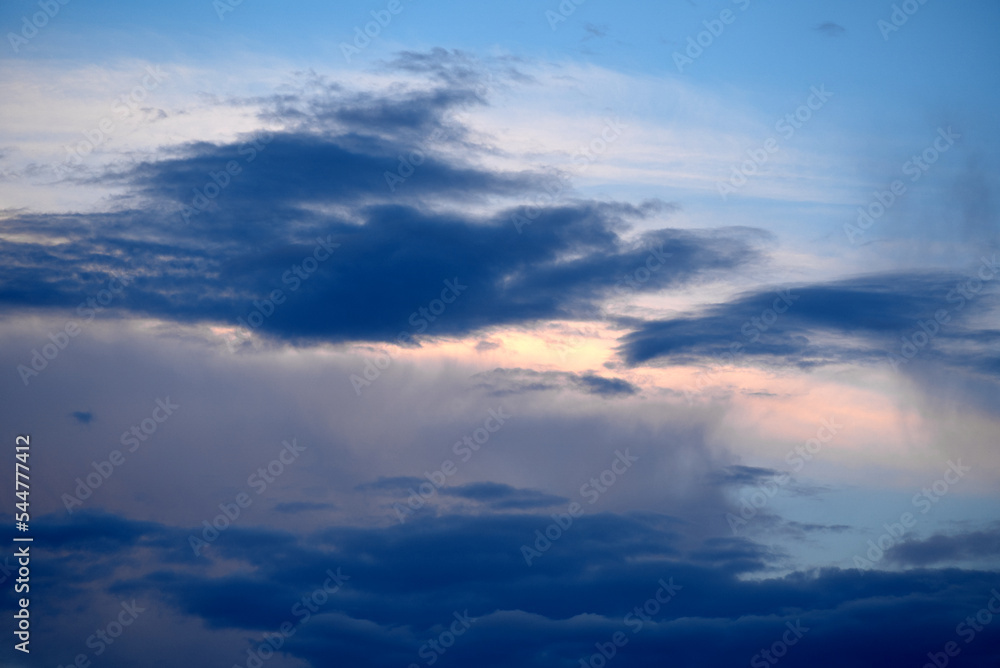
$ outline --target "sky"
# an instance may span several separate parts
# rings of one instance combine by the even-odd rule
[[[350,2],[10,0],[0,5],[0,416],[4,429],[0,516],[12,530],[0,557],[4,667],[305,668],[765,666],[995,668],[1000,662],[1000,397],[1000,129],[999,5],[981,0],[793,3],[787,0],[552,1],[473,4],[408,0]]]

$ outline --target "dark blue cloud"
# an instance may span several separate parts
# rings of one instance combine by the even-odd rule
[[[367,340],[398,341],[398,336],[461,335],[492,326],[594,316],[606,298],[626,291],[651,292],[689,284],[758,260],[763,233],[745,228],[698,231],[664,228],[633,235],[629,228],[639,221],[648,226],[677,208],[657,201],[634,204],[568,199],[542,206],[529,226],[518,228],[512,221],[521,204],[559,186],[557,175],[489,170],[441,150],[441,146],[463,147],[462,127],[450,114],[464,105],[486,103],[474,90],[439,87],[353,96],[329,84],[317,98],[297,94],[267,98],[283,127],[226,144],[197,143],[163,149],[166,157],[112,173],[86,176],[88,183],[116,185],[129,193],[115,212],[63,215],[24,212],[4,220],[7,230],[49,239],[5,245],[0,273],[0,302],[11,308],[75,308],[88,315],[127,314],[190,322],[239,324],[264,335],[291,342]],[[628,392],[624,385],[589,379],[590,389],[611,394]],[[625,281],[652,262],[655,266],[648,279],[633,286]],[[447,307],[438,300],[452,286]],[[414,57],[411,66],[434,67]],[[123,288],[115,272],[130,277]],[[100,297],[100,309],[86,302]]]
[[[89,412],[79,411],[75,411],[70,415],[81,424],[89,424],[93,419],[93,414]]]
[[[638,387],[622,379],[599,376],[593,373],[580,374],[571,372],[545,371],[518,368],[510,369],[499,368],[492,371],[476,374],[473,378],[477,387],[482,388],[497,396],[536,391],[555,391],[569,389],[605,397],[631,396],[640,392]]]
[[[377,491],[384,492],[409,493],[409,488],[418,486],[422,483],[427,482],[426,479],[413,476],[394,476],[392,477],[381,477],[374,481],[359,485],[355,488],[360,491]]]
[[[63,587],[40,590],[36,605],[49,611],[55,629],[62,614],[80,615],[59,605],[60,595],[71,606],[96,586],[125,599],[134,597],[199,622],[211,629],[238,629],[256,637],[291,621],[297,629],[282,649],[312,666],[330,666],[330,656],[351,665],[381,667],[423,662],[416,655],[428,639],[436,638],[459,613],[476,620],[466,635],[440,657],[440,665],[525,666],[578,665],[619,630],[630,639],[616,660],[623,666],[660,666],[666,656],[676,666],[743,665],[778,640],[791,623],[805,634],[788,652],[787,665],[888,667],[918,665],[956,637],[956,625],[985,606],[996,586],[998,573],[954,570],[887,572],[831,569],[773,577],[742,578],[749,572],[764,573],[781,560],[768,549],[742,538],[714,538],[687,545],[677,521],[662,516],[604,514],[580,517],[529,567],[519,550],[553,519],[541,514],[497,517],[441,517],[388,527],[332,527],[312,535],[233,527],[224,532],[197,567],[170,559],[176,543],[186,548],[186,530],[98,515],[80,515],[69,521],[41,519],[57,526],[38,545],[39,564],[63,554],[69,564],[40,572],[40,584],[54,584],[57,571]],[[962,651],[970,666],[1000,659],[1000,627],[987,625]],[[326,598],[306,623],[292,610],[337,569],[348,578],[340,590]],[[77,538],[101,529],[118,537],[115,559],[100,570],[91,568],[108,556],[100,543]],[[53,658],[80,643],[72,632],[39,652]],[[666,585],[675,591],[668,604],[650,604]],[[472,497],[496,496],[490,489],[468,487]],[[647,605],[650,612],[641,625],[634,609]]]
[[[756,485],[774,477],[782,474],[782,472],[774,469],[738,465],[734,465],[721,470],[712,475],[714,478],[723,484],[737,486],[745,486]]]
[[[323,503],[299,501],[297,502],[283,502],[275,504],[274,510],[281,513],[293,514],[312,511],[327,510],[335,508],[335,505],[330,503]]]
[[[107,291],[109,283],[118,290],[101,309],[85,308],[81,313],[120,312],[185,321],[236,323],[240,317],[249,329],[289,340],[396,340],[401,331],[413,336],[463,334],[490,326],[593,315],[627,272],[643,265],[649,252],[643,246],[626,243],[615,229],[647,213],[629,205],[581,203],[546,209],[529,234],[517,235],[504,214],[483,221],[400,206],[369,207],[358,210],[364,225],[328,220],[281,229],[261,214],[243,220],[244,229],[233,233],[228,242],[210,250],[183,239],[172,242],[137,242],[113,232],[119,226],[144,224],[144,214],[136,212],[69,220],[43,216],[23,216],[9,225],[24,230],[36,224],[34,234],[68,234],[72,240],[54,247],[37,244],[11,244],[7,249],[0,300],[12,307],[59,307],[73,309]],[[683,284],[712,271],[737,267],[758,257],[751,241],[738,231],[722,241],[715,235],[664,229],[645,237],[673,255],[672,263],[642,287],[650,291]],[[139,271],[143,272],[124,288],[113,282],[112,271]],[[68,269],[85,262],[106,268],[83,275]],[[279,305],[268,303],[273,291],[280,290]],[[92,227],[102,230],[96,237],[80,230]],[[119,258],[127,252],[133,259],[127,267]],[[452,303],[442,310],[442,292]]]
[[[509,485],[492,482],[480,482],[442,489],[441,494],[445,496],[452,496],[474,501],[488,505],[492,510],[523,510],[545,508],[568,503],[568,498],[549,494],[537,490],[516,488]]]
[[[50,519],[33,527],[33,534],[36,540],[45,542],[50,549],[65,550],[77,550],[95,553],[103,553],[114,552],[135,545],[142,540],[154,540],[162,546],[167,534],[163,527],[154,523],[132,521],[111,514],[86,512],[77,515],[72,520],[61,517]]]
[[[750,487],[766,488],[769,492],[779,486],[784,493],[799,496],[815,496],[823,492],[830,491],[828,487],[801,484],[796,481],[794,476],[785,471],[775,469],[737,465],[723,467],[710,475],[711,482],[734,489]]]
[[[631,365],[660,360],[682,363],[740,363],[746,360],[803,367],[838,363],[889,364],[896,359],[896,368],[904,370],[930,359],[994,374],[1000,372],[1000,358],[995,353],[1000,331],[976,322],[977,317],[997,307],[996,284],[959,274],[926,272],[875,275],[822,284],[799,286],[749,293],[726,303],[709,306],[698,313],[646,324],[622,338],[621,352]]]
[[[632,395],[638,393],[638,388],[634,385],[621,379],[601,377],[593,374],[585,374],[579,378],[580,383],[592,393],[604,396]]]
[[[837,569],[789,572],[790,555],[744,537],[711,535],[711,516],[721,525],[727,491],[764,482],[778,471],[738,465],[712,475],[702,440],[686,439],[700,424],[611,424],[592,415],[552,426],[527,414],[507,443],[561,441],[569,446],[525,462],[559,471],[580,452],[581,432],[616,443],[640,434],[688,465],[676,471],[652,455],[640,465],[667,497],[677,476],[688,476],[687,500],[653,506],[686,510],[684,514],[588,512],[570,521],[563,496],[486,480],[441,489],[442,504],[399,522],[344,512],[303,492],[274,505],[282,530],[256,526],[270,509],[240,518],[196,557],[188,541],[204,529],[185,515],[173,525],[89,512],[35,518],[32,609],[43,612],[37,655],[46,665],[64,664],[81,649],[83,637],[108,621],[95,602],[117,598],[149,600],[157,631],[178,638],[209,628],[207,642],[234,649],[233,663],[285,621],[300,625],[281,651],[311,666],[403,666],[426,663],[421,648],[467,611],[475,624],[435,662],[440,666],[579,666],[620,631],[628,640],[611,664],[625,667],[745,665],[797,623],[809,630],[782,661],[787,666],[919,666],[955,636],[956,625],[982,608],[997,585],[997,572],[942,569],[863,572]],[[663,228],[633,235],[631,226],[658,227],[673,206],[573,200],[541,206],[531,225],[518,232],[510,219],[558,178],[545,173],[490,170],[454,149],[474,146],[453,112],[489,102],[480,65],[462,52],[403,53],[389,66],[429,77],[432,85],[356,95],[321,80],[315,95],[283,94],[260,100],[283,129],[225,144],[201,143],[165,148],[161,160],[91,177],[95,185],[117,185],[127,194],[112,212],[64,215],[17,212],[4,219],[12,240],[1,250],[0,301],[8,310],[71,311],[108,292],[105,314],[230,325],[256,308],[264,317],[259,332],[285,342],[393,340],[401,330],[420,335],[463,334],[546,319],[590,317],[622,289],[653,293],[713,280],[760,259],[761,232],[742,228],[697,231]],[[959,308],[945,293],[957,276],[927,273],[883,275],[800,288],[775,323],[753,324],[781,297],[759,291],[662,322],[617,321],[616,326],[638,328],[622,340],[629,363],[711,361],[739,340],[757,362],[800,366],[882,360],[893,343],[943,307],[953,315],[921,357],[991,372],[1000,370],[994,349],[1000,335],[973,318],[995,302],[990,290]],[[485,394],[582,393],[610,399],[638,395],[639,389],[623,379],[592,373],[498,369],[472,379]],[[888,551],[887,564],[918,567],[988,558],[997,548],[993,531],[907,541]],[[295,618],[295,605],[319,587],[332,568],[351,578],[304,623]],[[993,624],[962,650],[967,665],[992,666],[1000,659],[1000,625]],[[359,485],[365,500],[404,496],[427,479],[402,475]],[[784,522],[762,510],[760,524],[806,535],[854,530],[847,526]],[[634,631],[635,609],[655,601],[665,582],[677,583],[677,594]],[[447,280],[463,286],[457,299],[432,318],[418,311],[437,300]],[[305,491],[359,479],[357,458],[344,457],[343,469]],[[304,414],[231,398],[241,413],[274,411],[282,425]],[[199,458],[197,475],[182,466],[179,490],[218,476]],[[220,191],[185,221],[179,212],[214,180]],[[652,257],[665,258],[641,285],[624,286]],[[307,278],[285,273],[311,256],[318,262]],[[110,652],[104,665],[144,665]],[[418,153],[422,159],[404,177],[399,162]],[[3,610],[13,608],[13,591],[3,587]],[[228,471],[236,451],[219,446]],[[268,304],[274,289],[283,289],[283,304]],[[526,564],[524,545],[538,551]],[[313,252],[331,246],[322,262]],[[71,413],[84,424],[90,413]]]
[[[816,27],[816,30],[830,37],[838,37],[842,35],[846,32],[846,28],[832,21],[827,21]]]
[[[457,486],[443,487],[438,491],[442,496],[459,498],[478,503],[494,511],[539,509],[567,503],[567,498],[546,493],[538,490],[517,488],[506,484],[493,482],[476,482]],[[372,482],[365,483],[356,487],[358,491],[383,493],[387,495],[401,498],[416,494],[421,487],[428,484],[428,479],[414,476],[399,476],[395,477],[382,477]]]
[[[1000,553],[1000,525],[988,529],[954,534],[939,534],[923,539],[911,538],[895,545],[886,553],[886,557],[894,563],[922,567],[943,564],[951,564],[982,560],[993,561]]]

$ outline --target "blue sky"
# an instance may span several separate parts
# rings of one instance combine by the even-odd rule
[[[1000,456],[1000,302],[998,253],[997,6],[991,3],[733,2],[350,3],[178,2],[167,4],[5,2],[0,17],[0,344],[3,424],[32,438],[32,654],[4,646],[3,666],[70,665],[81,655],[95,666],[498,666],[920,666],[958,648],[955,665],[996,666]],[[0,556],[4,610],[17,608],[11,572]]]

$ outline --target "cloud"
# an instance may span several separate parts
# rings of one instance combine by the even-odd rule
[[[759,487],[770,490],[781,489],[784,493],[799,496],[815,496],[821,493],[831,491],[828,487],[804,485],[794,482],[794,476],[784,471],[768,468],[739,465],[721,467],[711,475],[712,481],[723,486],[737,489],[747,487]]]
[[[493,62],[485,62],[469,52],[458,49],[447,50],[438,46],[427,51],[402,51],[385,64],[391,70],[426,75],[452,89],[471,90],[482,98],[493,89],[502,85],[506,81],[514,81],[522,83],[533,81],[532,77],[517,67],[515,58],[500,58]]]
[[[82,424],[89,424],[93,419],[92,413],[88,412],[78,411],[74,411],[69,415]]]
[[[380,491],[385,492],[408,493],[410,487],[418,486],[427,480],[413,476],[394,476],[392,477],[379,477],[376,481],[361,484],[355,488],[360,491]]]
[[[937,534],[925,539],[910,538],[890,548],[886,553],[886,557],[894,563],[910,566],[925,567],[937,564],[951,564],[972,561],[992,561],[1000,551],[1000,525],[987,529],[949,535]]]
[[[620,350],[630,365],[661,359],[678,363],[728,362],[735,357],[766,363],[804,368],[837,363],[886,364],[896,358],[896,366],[906,371],[912,357],[919,363],[928,359],[993,375],[1000,373],[1000,358],[992,352],[1000,338],[1000,332],[977,322],[977,315],[997,308],[996,285],[972,276],[941,272],[877,274],[831,282],[748,293],[726,303],[711,305],[696,314],[650,322],[623,337]],[[910,341],[910,347],[903,349],[903,339]]]
[[[274,508],[277,512],[291,514],[314,511],[331,509],[337,507],[333,504],[329,503],[323,503],[299,501],[297,502],[283,502],[275,504]]]
[[[440,492],[446,496],[453,496],[486,504],[494,510],[521,510],[550,507],[560,504],[566,504],[568,499],[536,490],[515,488],[509,485],[491,482],[480,482],[444,489]]]
[[[544,371],[517,368],[511,369],[498,368],[492,371],[476,374],[474,378],[479,388],[487,389],[492,395],[501,396],[540,391],[555,391],[569,389],[604,397],[630,396],[639,393],[639,388],[623,379],[602,377],[590,372],[581,374],[572,372]]]
[[[640,209],[627,205],[583,203],[546,209],[529,238],[520,239],[503,213],[488,220],[470,220],[396,205],[363,208],[364,225],[328,220],[280,233],[264,212],[280,216],[281,196],[274,196],[273,207],[260,199],[257,213],[223,223],[230,240],[215,248],[196,247],[186,240],[135,242],[113,231],[127,225],[134,231],[148,222],[137,212],[69,219],[31,215],[8,222],[13,229],[34,227],[35,234],[68,234],[75,239],[53,249],[35,244],[9,244],[0,301],[12,306],[73,308],[95,297],[113,278],[112,271],[143,269],[141,276],[108,309],[187,322],[212,322],[233,325],[257,308],[267,317],[258,332],[289,340],[396,340],[398,334],[462,335],[490,326],[578,316],[596,312],[602,296],[610,294],[622,274],[643,264],[649,251],[624,241],[616,231],[627,219],[646,216]],[[737,267],[758,257],[752,246],[738,231],[721,240],[715,235],[665,229],[644,236],[677,259],[642,287],[647,291],[683,284],[711,271]],[[57,257],[68,263],[94,262],[99,267],[81,276],[52,266]],[[70,230],[69,224],[102,229],[95,239]],[[452,302],[444,313],[431,303],[440,298]],[[268,299],[276,289],[283,304],[275,309]],[[119,259],[127,247],[134,259],[128,264]],[[211,238],[223,230],[214,228],[205,232]],[[186,257],[180,264],[169,258]]]
[[[739,465],[726,467],[715,473],[713,477],[722,484],[736,486],[746,486],[757,485],[776,476],[781,475],[783,472],[773,469],[758,467],[754,467]]]
[[[607,378],[598,376],[591,374],[585,374],[578,377],[578,382],[591,393],[603,396],[628,396],[638,393],[638,388],[634,385],[624,380],[616,378]]]
[[[271,129],[229,142],[164,146],[159,160],[123,161],[114,172],[71,176],[121,193],[104,213],[7,212],[0,301],[14,316],[4,323],[3,364],[10,372],[70,318],[95,319],[30,387],[5,394],[5,417],[36,421],[43,448],[37,507],[59,511],[37,519],[37,606],[48,618],[37,630],[39,661],[55,665],[78,653],[88,635],[112,619],[101,605],[112,599],[150,601],[150,629],[132,628],[108,657],[122,665],[148,665],[150,636],[188,639],[206,665],[231,665],[284,622],[297,624],[279,658],[311,665],[399,666],[425,662],[420,652],[461,614],[476,620],[439,661],[441,666],[576,666],[621,632],[630,640],[616,659],[623,666],[745,665],[800,621],[808,634],[790,650],[788,665],[916,666],[954,637],[954,624],[982,607],[997,579],[993,570],[925,569],[894,572],[800,568],[789,546],[850,533],[850,525],[786,521],[767,510],[758,519],[767,543],[727,534],[733,488],[764,483],[777,470],[743,465],[723,442],[732,417],[725,406],[682,407],[607,371],[502,368],[484,373],[476,360],[401,357],[359,398],[347,379],[362,366],[355,356],[325,342],[394,341],[401,330],[420,337],[477,335],[484,354],[507,343],[500,326],[594,316],[652,256],[665,260],[633,294],[670,303],[684,290],[719,281],[762,260],[766,234],[751,228],[683,229],[665,226],[679,208],[660,202],[597,201],[573,193],[544,205],[520,234],[510,220],[561,178],[548,172],[498,168],[457,115],[490,102],[481,65],[462,51],[400,54],[388,67],[428,78],[357,92],[317,79],[313,91],[229,103],[257,108]],[[808,369],[822,364],[882,362],[892,346],[943,307],[951,314],[920,357],[987,376],[1000,369],[988,316],[996,300],[992,285],[959,307],[946,296],[963,277],[942,272],[894,273],[799,286],[776,321],[765,315],[781,296],[759,289],[664,320],[617,319],[629,363],[711,362],[739,340],[753,363]],[[122,431],[147,420],[156,397],[169,394],[182,408],[71,516],[61,509],[59,496],[108,457]],[[277,455],[280,440],[294,432],[309,449],[198,557],[188,542]],[[420,512],[397,523],[387,506],[429,482],[427,478],[500,403],[511,416]],[[892,564],[912,567],[988,557],[997,550],[994,533],[984,531],[904,543],[888,552]],[[263,319],[256,333],[302,350],[265,349],[258,355],[223,355],[196,324],[231,325],[255,312]],[[294,607],[322,585],[332,568],[351,578],[303,620]],[[962,653],[971,663],[996,663],[1000,630],[991,627]],[[626,476],[570,522],[568,506],[606,475]],[[677,582],[678,594],[644,618],[637,614],[668,582]],[[609,468],[618,449],[630,450],[641,462],[623,474]],[[184,221],[196,189],[207,201]],[[44,415],[71,415],[88,429]],[[526,564],[524,545],[541,553]]]
[[[548,516],[440,517],[385,528],[336,526],[305,534],[232,527],[211,548],[209,559],[239,568],[211,569],[175,560],[168,537],[180,538],[184,530],[116,518],[81,515],[69,521],[42,517],[39,525],[52,527],[38,547],[42,563],[64,554],[68,565],[57,574],[40,571],[38,601],[51,616],[49,641],[38,648],[45,661],[68,652],[81,639],[58,632],[63,616],[79,616],[97,587],[124,599],[141,599],[163,619],[191,620],[216,631],[241,630],[245,640],[233,643],[222,633],[207,638],[238,657],[257,646],[261,633],[274,632],[286,621],[295,629],[281,649],[311,666],[326,665],[331,656],[349,664],[378,667],[408,664],[459,615],[471,621],[467,631],[440,657],[443,665],[542,667],[585,660],[618,631],[629,640],[620,650],[622,666],[660,666],[666,653],[677,666],[742,664],[776,642],[791,624],[803,634],[787,651],[794,664],[833,668],[846,662],[863,667],[916,665],[954,637],[955,623],[984,606],[996,585],[996,572],[922,570],[890,572],[829,569],[750,579],[739,576],[775,561],[767,549],[741,538],[713,538],[687,551],[676,538],[677,523],[657,515],[604,514],[579,517],[532,566],[525,565],[518,546],[535,538],[535,530],[552,521]],[[105,562],[96,542],[74,539],[65,526],[71,521],[89,531],[102,527],[124,537],[112,562]],[[988,625],[962,653],[974,661],[996,660],[1000,631]],[[339,572],[343,585],[307,608],[297,604],[331,580]],[[57,576],[65,587],[49,587]]]
[[[599,25],[591,23],[584,23],[584,29],[587,34],[582,38],[586,41],[592,39],[598,39],[606,37],[609,32],[609,27],[606,25]]]
[[[832,37],[836,37],[845,33],[846,29],[842,26],[833,22],[827,21],[816,27],[815,29],[827,36]]]
[[[569,198],[541,206],[531,226],[520,230],[511,222],[522,202],[534,200],[560,178],[544,173],[487,168],[442,147],[463,147],[461,125],[450,115],[461,106],[485,103],[475,91],[434,86],[351,94],[329,83],[310,95],[295,93],[255,101],[274,106],[265,116],[274,127],[225,144],[199,142],[163,148],[164,157],[104,174],[67,177],[125,190],[115,211],[73,214],[17,213],[4,220],[8,231],[24,240],[5,244],[0,302],[10,308],[53,309],[237,326],[283,342],[410,341],[408,337],[465,335],[488,327],[594,315],[606,298],[624,289],[620,279],[658,257],[657,270],[635,292],[642,294],[687,285],[759,260],[763,233],[745,227],[700,231],[671,228],[648,229],[677,208],[656,200],[635,204]],[[408,65],[473,86],[479,80],[452,58],[410,56],[401,57]],[[116,271],[136,278],[106,298]]]
[[[810,523],[803,523],[792,521],[788,521],[783,524],[791,530],[802,533],[809,533],[813,532],[824,533],[842,533],[856,530],[849,525],[839,524],[834,525]]]

